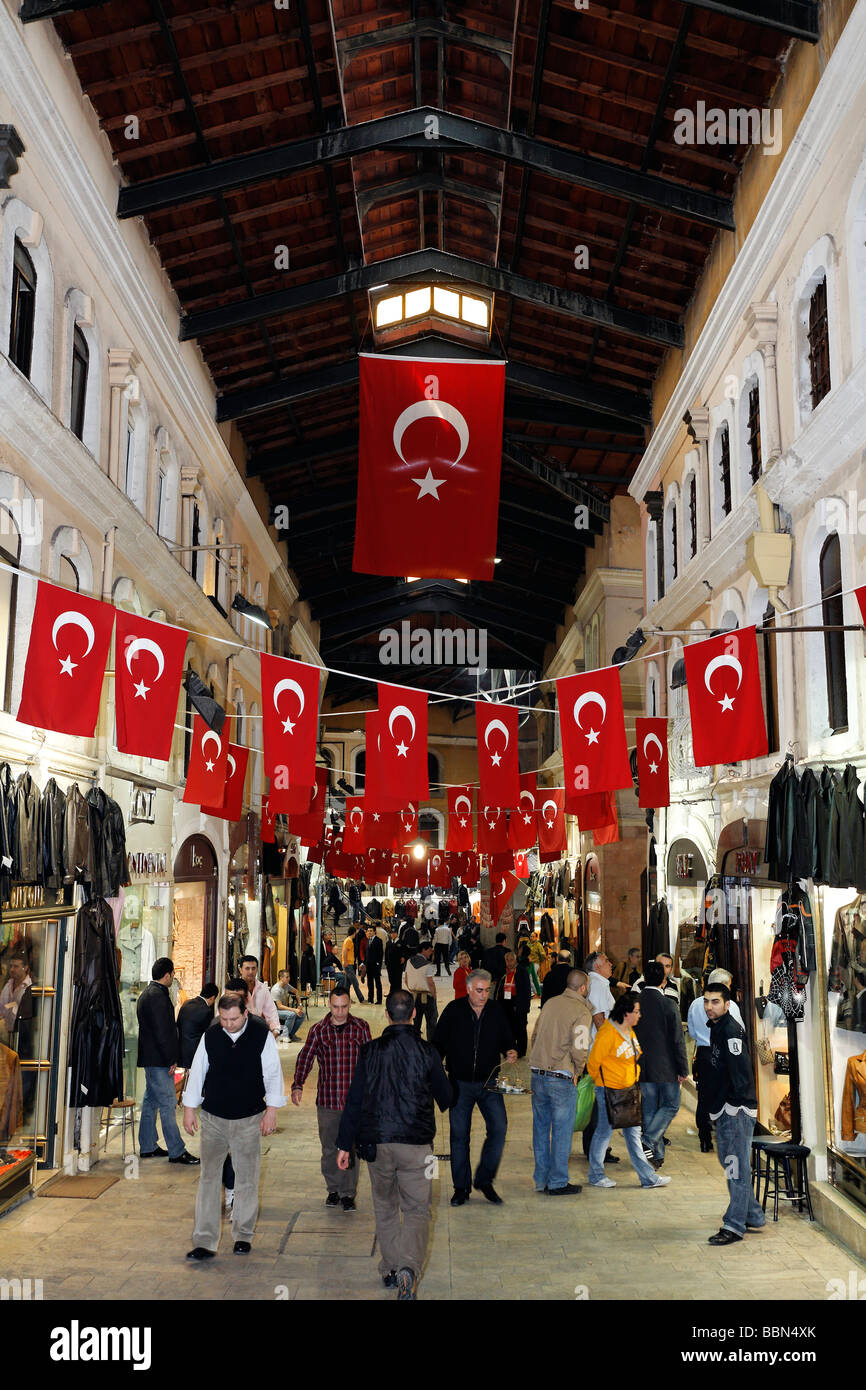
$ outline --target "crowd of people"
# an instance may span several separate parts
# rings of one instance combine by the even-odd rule
[[[639,952],[633,950],[617,969],[603,951],[592,952],[578,969],[567,951],[542,963],[532,932],[521,934],[512,952],[502,932],[485,952],[477,928],[412,922],[396,927],[352,925],[338,954],[329,935],[322,942],[322,974],[329,979],[326,1015],[310,1026],[296,1059],[289,1098],[298,1107],[314,1061],[317,1065],[316,1108],[326,1206],[350,1212],[356,1208],[360,1159],[368,1162],[383,1281],[403,1301],[414,1300],[426,1253],[433,1191],[435,1106],[448,1114],[453,1207],[464,1206],[475,1191],[496,1207],[503,1203],[494,1185],[506,1142],[508,1117],[499,1078],[501,1065],[529,1055],[535,1191],[546,1196],[578,1196],[582,1185],[570,1181],[569,1164],[576,1127],[581,1129],[590,1187],[614,1188],[612,1138],[619,1131],[641,1188],[663,1189],[667,1130],[681,1105],[681,1088],[689,1072],[671,957],[661,954],[641,971]],[[262,1137],[275,1132],[277,1112],[286,1104],[278,1040],[293,1038],[305,1017],[304,1003],[283,970],[272,988],[259,979],[257,958],[248,955],[221,993],[210,983],[174,1017],[169,991],[174,967],[166,957],[155,962],[152,983],[139,999],[139,1061],[146,1083],[139,1138],[141,1157],[201,1165],[190,1261],[213,1259],[220,1240],[220,1193],[231,1216],[235,1254],[249,1253],[255,1229]],[[714,971],[689,1011],[687,1027],[696,1047],[697,1122],[703,1151],[712,1149],[713,1126],[729,1189],[729,1206],[709,1244],[728,1246],[765,1223],[752,1191],[749,1159],[756,1109],[752,1068],[728,972]],[[382,966],[388,976],[387,1026],[375,1041],[366,1020],[353,1014],[351,990],[360,1004],[382,1001]],[[187,1152],[175,1118],[177,1098],[170,1074],[178,1061],[187,1070],[182,1095],[184,1132],[200,1135],[200,1159]],[[471,1125],[477,1108],[485,1135],[474,1172],[470,1160]],[[453,968],[453,998],[439,1011],[436,981]],[[527,1025],[534,996],[540,1005],[530,1041]],[[160,1115],[166,1150],[157,1144],[156,1117]]]

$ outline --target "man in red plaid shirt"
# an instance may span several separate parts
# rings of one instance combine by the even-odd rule
[[[345,1172],[338,1169],[336,1140],[347,1096],[362,1045],[372,1040],[368,1023],[351,1015],[349,990],[339,985],[330,995],[328,1015],[311,1027],[297,1060],[291,1093],[292,1104],[300,1106],[304,1083],[315,1059],[318,1063],[317,1116],[322,1153],[321,1166],[327,1189],[326,1207],[342,1205],[344,1211],[355,1210],[355,1197],[358,1183],[359,1167],[356,1160]]]

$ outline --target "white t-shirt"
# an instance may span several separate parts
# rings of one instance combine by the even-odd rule
[[[603,1013],[606,1019],[615,1002],[607,979],[593,970],[588,974],[589,982],[588,1001],[593,1014]],[[597,1031],[596,1024],[593,1024],[590,1038],[594,1038]]]
[[[405,980],[406,988],[413,991],[420,991],[433,992],[436,986],[431,986],[430,982],[435,976],[435,968],[432,961],[428,961],[424,957],[424,964],[416,967],[408,960],[405,970]]]
[[[434,944],[446,944],[450,945],[453,939],[450,927],[446,924],[442,924],[437,927],[433,937]]]

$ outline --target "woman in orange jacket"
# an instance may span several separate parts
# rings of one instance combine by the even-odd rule
[[[596,1187],[613,1188],[617,1183],[605,1175],[603,1164],[613,1130],[609,1121],[605,1098],[605,1087],[614,1090],[627,1088],[637,1083],[640,1071],[639,1060],[641,1050],[633,1029],[640,1017],[640,996],[629,991],[616,1001],[608,1017],[598,1030],[587,1060],[587,1068],[595,1081],[598,1119],[589,1154],[589,1184]],[[630,1159],[643,1188],[667,1186],[671,1178],[659,1176],[644,1158],[641,1140],[641,1128],[639,1124],[622,1130]]]

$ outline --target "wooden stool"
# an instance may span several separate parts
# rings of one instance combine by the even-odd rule
[[[121,1121],[122,1159],[125,1159],[126,1130],[128,1126],[131,1132],[132,1152],[136,1155],[136,1140],[135,1136],[136,1122],[136,1102],[134,1098],[124,1098],[113,1101],[107,1108],[107,1116],[104,1121],[105,1127],[105,1139],[102,1151],[106,1151],[109,1137],[109,1133],[113,1109],[119,1109],[122,1113]]]

